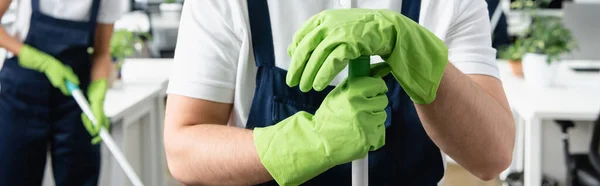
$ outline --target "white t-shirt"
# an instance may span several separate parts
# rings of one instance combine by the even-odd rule
[[[194,0],[185,2],[182,13],[173,69],[167,93],[224,103],[233,103],[233,109],[229,125],[244,127],[247,120],[255,88],[256,69],[252,49],[250,30],[246,0],[228,0],[224,1]],[[495,59],[496,50],[491,47],[491,35],[486,0],[422,0],[419,23],[444,41],[449,49],[449,61],[466,74],[481,74],[498,77],[499,73]],[[327,9],[356,8],[390,9],[401,12],[401,0],[333,0],[268,0],[273,37],[276,66],[286,70],[291,62],[286,51],[295,31],[311,16]],[[347,75],[343,71],[331,84],[335,85]],[[372,62],[380,61],[372,58]]]
[[[39,0],[39,4],[41,12],[49,16],[56,18],[74,21],[89,21],[91,10],[93,0]],[[12,27],[11,35],[15,36],[22,41],[24,41],[29,30],[31,14],[32,10],[31,3],[32,0],[12,0],[17,2],[17,18]],[[101,0],[100,7],[97,19],[98,23],[109,24],[116,22],[124,11],[121,0]]]

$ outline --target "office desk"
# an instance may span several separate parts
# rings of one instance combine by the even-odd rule
[[[523,79],[516,77],[511,74],[508,65],[505,61],[500,61],[499,64],[501,71],[501,79],[511,107],[516,117],[521,118],[524,122],[517,122],[517,136],[515,148],[515,154],[511,168],[512,171],[524,171],[525,181],[525,186],[540,186],[542,173],[542,152],[542,121],[549,120],[564,119],[568,120],[591,121],[595,120],[600,110],[600,75],[596,74],[574,73],[567,67],[570,65],[584,65],[597,63],[600,66],[600,62],[592,61],[571,61],[568,63],[562,63],[551,87],[541,89],[528,86]]]
[[[171,59],[127,59],[123,67],[123,79],[121,87],[110,89],[107,93],[105,104],[105,112],[112,123],[111,134],[144,184],[150,186],[174,185],[166,165],[166,160],[163,147],[162,132],[164,117],[165,98]],[[99,184],[103,186],[116,185],[130,185],[129,181],[106,147],[102,144],[102,159],[101,172]],[[48,163],[43,186],[50,186],[54,185],[51,172],[51,165]]]
[[[158,114],[156,101],[162,90],[161,86],[147,86],[125,85],[118,89],[110,89],[107,93],[105,104],[105,113],[111,122],[111,128],[110,132],[118,146],[124,154],[134,170],[138,175],[144,184],[150,186],[163,186],[162,177],[160,177],[162,169],[161,162],[162,154],[158,152],[162,145],[161,136],[154,134],[159,133],[160,122],[156,119]],[[121,168],[105,145],[101,143],[101,169],[99,183],[101,185],[132,185]],[[50,161],[47,161],[45,176],[42,186],[50,186],[54,185]]]
[[[159,114],[155,101],[161,94],[162,87],[158,86],[147,86],[125,85],[118,89],[112,89],[108,91],[105,103],[105,112],[112,124],[111,133],[134,169],[144,184],[150,186],[161,186],[162,184],[162,154],[159,149],[162,144],[161,136],[158,135],[162,121],[157,120]],[[100,185],[132,185],[121,168],[105,146],[103,144],[102,149],[102,163]]]
[[[163,143],[162,133],[164,125],[164,115],[166,91],[170,69],[172,59],[126,59],[122,71],[122,87],[110,90],[107,95],[105,111],[113,123],[113,128],[111,132],[116,141],[120,141],[122,145],[121,147],[130,162],[138,174],[141,178],[145,185],[156,186],[171,185],[172,181],[172,177],[168,171]],[[129,181],[115,160],[109,162],[103,161],[103,173],[110,172],[110,177],[102,176],[101,185],[129,185]],[[103,149],[103,158],[112,158],[105,146]]]
[[[166,92],[171,66],[173,59],[126,59],[126,60],[122,68],[122,81],[124,85],[147,86],[158,87],[159,89],[156,95],[152,97],[151,103],[153,104],[152,108],[155,114],[153,120],[157,122],[155,126],[149,134],[157,137],[153,140],[156,140],[153,151],[156,156],[152,157],[157,159],[153,160],[158,167],[154,167],[156,172],[152,172],[152,175],[156,175],[153,181],[158,185],[173,185],[177,184],[169,172],[166,163],[165,151],[163,144],[163,134],[162,134],[164,125],[165,105]]]
[[[123,82],[126,84],[158,85],[162,86],[166,90],[168,83],[168,79],[171,72],[171,66],[173,59],[162,59],[150,58],[146,59],[142,58],[143,59],[126,59],[123,65],[122,76]]]

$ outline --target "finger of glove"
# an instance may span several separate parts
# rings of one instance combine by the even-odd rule
[[[87,116],[88,115],[86,115],[82,113],[81,116],[82,122],[85,128],[91,136],[95,136],[98,135],[99,131]]]
[[[100,119],[99,119],[98,126],[101,127],[106,128],[104,129],[108,130],[110,126],[108,118],[105,116],[95,116],[98,118],[102,118]]]
[[[106,117],[104,117],[104,123],[103,121],[102,125],[106,130],[110,130],[110,120]]]
[[[100,143],[102,140],[103,139],[99,136],[96,136],[92,138],[91,143],[91,144],[95,145]]]
[[[71,95],[71,94],[68,90],[64,81],[64,79],[63,77],[56,74],[52,71],[47,71],[46,74],[47,77],[50,82],[53,86],[53,87],[58,88],[61,92],[62,93],[67,96]]]
[[[62,84],[58,85],[60,87],[58,87],[61,92],[62,93],[64,94],[62,95],[69,96],[71,95],[71,93],[66,86],[66,84]]]
[[[371,65],[371,77],[377,77],[381,78],[387,76],[391,71],[391,69],[388,63],[384,62],[380,63],[378,63]]]
[[[288,55],[291,56],[295,53],[295,51],[303,39],[304,41],[304,37],[310,33],[321,24],[321,14],[318,14],[311,17],[306,21],[304,22],[300,28],[296,31],[290,44],[287,49]]]
[[[385,127],[384,125],[387,115],[385,111],[380,111],[378,112],[360,112],[357,117],[361,118],[361,127],[363,134],[364,132],[366,145],[370,149],[368,150],[372,151],[377,149],[384,145],[385,141]]]
[[[64,78],[72,83],[76,85],[79,85],[80,83],[79,79],[76,74],[71,70],[73,69],[65,65],[64,70]]]
[[[97,101],[93,100],[89,100],[92,112],[97,122],[97,127],[99,131],[100,129],[100,127],[104,127],[108,129],[108,119],[104,113],[103,100]],[[88,97],[93,97],[91,96],[90,96],[88,93]]]
[[[373,97],[367,98],[362,97],[357,99],[353,98],[350,99],[351,103],[356,110],[360,110],[364,111],[375,112],[384,111],[388,104],[388,98],[386,94],[382,93],[378,95]]]
[[[354,47],[348,44],[336,42],[334,41],[343,41],[343,38],[338,38],[341,36],[327,37],[319,46],[313,54],[307,65],[307,69],[314,70],[312,71],[303,73],[301,84],[301,88],[303,82],[305,79],[308,87],[308,83],[313,83],[314,90],[320,91],[327,87],[336,76],[347,67],[350,59],[358,58],[360,55],[359,51]],[[333,50],[329,49],[334,46]],[[314,76],[307,76],[312,75]]]
[[[382,78],[374,77],[357,77],[353,78],[349,78],[347,83],[350,88],[350,93],[352,97],[358,97],[371,98],[385,93],[389,90],[385,82]]]
[[[319,27],[314,30],[305,36],[300,42],[296,48],[293,52],[291,59],[290,68],[289,66],[286,78],[286,83],[291,87],[295,86],[299,84],[304,71],[306,70],[306,66],[309,59],[312,55],[313,51],[317,48],[319,44],[326,36],[326,29],[323,27]]]

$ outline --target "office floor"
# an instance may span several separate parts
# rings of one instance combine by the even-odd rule
[[[485,181],[483,181],[479,179],[460,166],[458,165],[449,163],[446,172],[444,186],[501,186],[501,184],[499,180]]]

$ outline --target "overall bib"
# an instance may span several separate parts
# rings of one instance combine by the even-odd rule
[[[384,146],[376,151],[369,153],[369,184],[374,186],[393,185],[435,186],[440,181],[444,173],[444,167],[441,152],[424,131],[412,101],[391,74],[383,78],[389,89],[387,95],[390,103],[386,109],[387,115],[386,124],[386,142]],[[255,93],[246,127],[250,129],[273,125],[302,110],[313,114],[326,96],[334,87],[330,86],[320,92],[312,90],[307,93],[301,92],[298,87],[291,88],[286,85],[285,81],[287,71],[275,66],[272,34],[267,0],[248,0],[248,6],[252,37],[252,42],[257,69],[256,86]],[[351,164],[347,163],[335,167],[308,181],[303,185],[351,185]],[[402,0],[402,13],[414,21],[418,21],[421,4],[421,0]],[[278,185],[273,181],[262,184],[263,185]]]
[[[91,144],[91,137],[84,127],[81,120],[81,110],[72,97],[63,95],[60,90],[52,86],[45,74],[21,67],[16,56],[4,61],[4,65],[0,72],[0,186],[41,186],[46,160],[46,155],[49,149],[52,157],[52,167],[55,181],[57,186],[90,186],[97,185],[100,168],[100,146]],[[66,65],[70,66],[80,79],[82,90],[86,90],[90,82],[91,58],[87,48],[93,46],[93,39],[100,0],[94,0],[91,9],[90,20],[86,22],[81,22],[58,19],[45,15],[41,12],[39,0],[32,0],[32,11],[30,28],[24,43],[36,48],[53,56]]]

